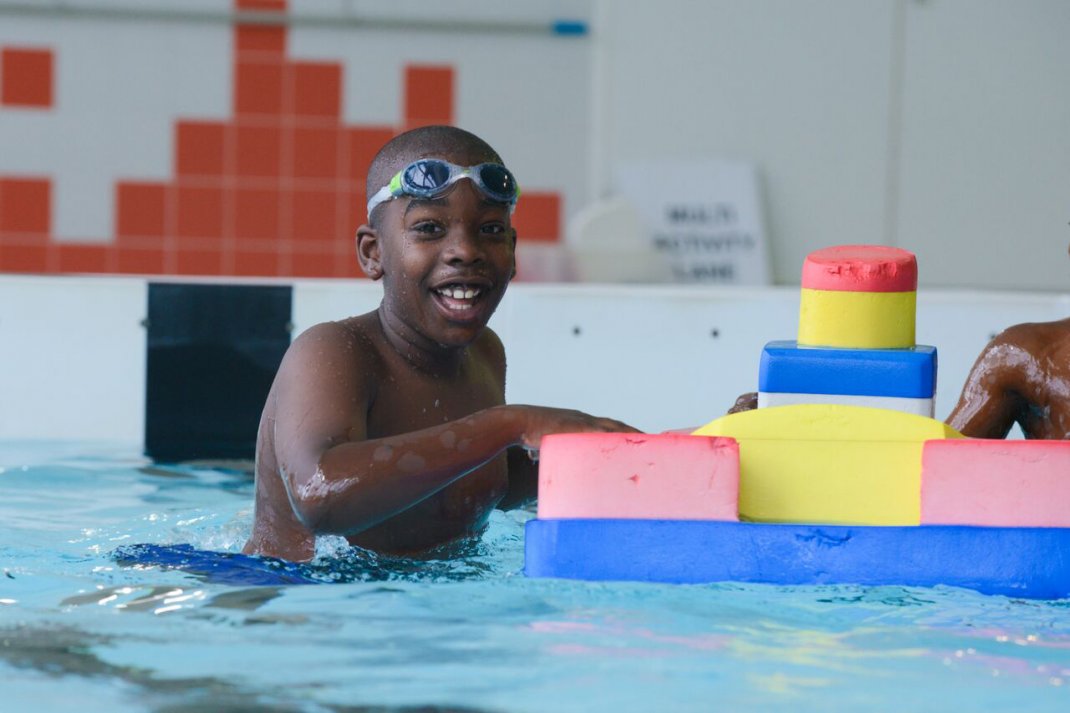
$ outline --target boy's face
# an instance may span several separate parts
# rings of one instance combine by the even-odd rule
[[[464,179],[454,183],[444,195],[429,200],[404,196],[381,205],[377,229],[363,229],[357,240],[361,261],[368,274],[384,280],[384,307],[411,332],[409,338],[423,338],[441,346],[464,346],[477,339],[501,300],[515,271],[515,231],[511,228],[509,206],[489,200],[470,180]],[[409,158],[437,157],[465,167],[493,159],[467,154],[434,153]]]

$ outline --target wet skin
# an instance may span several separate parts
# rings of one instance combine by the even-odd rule
[[[358,256],[368,277],[384,280],[384,297],[378,311],[336,322],[317,325],[297,338],[286,354],[265,405],[258,436],[254,527],[244,551],[298,561],[312,558],[317,533],[343,534],[353,544],[383,552],[412,554],[482,530],[493,508],[534,494],[535,469],[519,447],[537,449],[543,435],[556,432],[635,431],[627,425],[574,411],[504,404],[505,354],[499,338],[485,326],[513,277],[515,239],[506,206],[488,201],[468,180],[460,180],[443,197],[432,200],[396,199],[382,205],[379,227],[362,226],[358,232]],[[466,166],[494,158],[455,150],[406,157],[396,170],[415,158],[432,155]]]

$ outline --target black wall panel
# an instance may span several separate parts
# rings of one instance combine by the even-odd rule
[[[200,459],[241,459],[253,457],[260,414],[273,379],[290,340],[292,289],[288,286],[250,286],[159,283],[149,285],[145,445],[146,454],[158,462]]]

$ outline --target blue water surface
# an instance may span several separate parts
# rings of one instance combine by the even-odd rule
[[[0,444],[0,679],[4,711],[187,711],[200,710],[337,711],[697,711],[727,710],[858,711],[1070,711],[1070,601],[1023,601],[946,588],[822,586],[802,587],[725,584],[694,586],[525,579],[523,575],[523,526],[531,512],[496,513],[483,539],[429,561],[381,558],[327,537],[306,573],[321,584],[247,585],[165,567],[122,564],[132,545],[191,545],[196,549],[238,553],[252,524],[252,481],[246,464],[157,466],[124,449],[68,443]]]

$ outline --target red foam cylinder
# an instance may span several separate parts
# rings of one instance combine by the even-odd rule
[[[1070,527],[1070,441],[956,439],[926,441],[922,457],[921,524],[933,524],[1014,527]]]
[[[802,288],[826,291],[871,292],[914,292],[917,287],[917,262],[914,254],[899,248],[875,245],[845,245],[825,248],[810,253],[805,259],[802,272]]]
[[[538,501],[538,518],[543,519],[569,519],[573,518],[612,519],[738,520],[739,448],[734,438],[672,434],[576,433],[544,436],[540,449]]]

